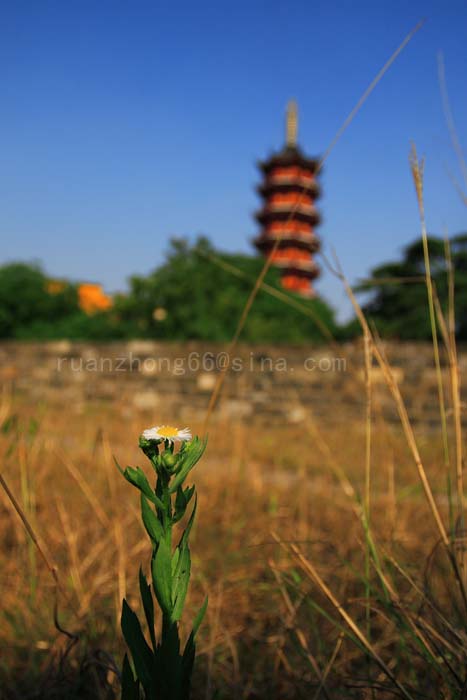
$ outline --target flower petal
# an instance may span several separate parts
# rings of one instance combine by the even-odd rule
[[[142,436],[144,438],[148,440],[158,440],[162,439],[158,432],[158,428],[156,427],[152,427],[154,428],[147,429],[143,431]]]

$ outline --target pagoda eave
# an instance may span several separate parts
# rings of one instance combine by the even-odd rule
[[[255,247],[262,252],[268,252],[275,244],[278,239],[277,248],[284,248],[292,246],[301,250],[305,250],[311,253],[317,253],[320,249],[320,242],[317,236],[313,234],[305,234],[301,237],[295,233],[285,232],[279,232],[259,236],[252,241]]]
[[[311,225],[318,225],[321,220],[320,214],[311,207],[299,206],[295,209],[293,206],[291,210],[290,204],[283,207],[278,206],[276,207],[267,206],[269,207],[261,210],[255,214],[255,216],[258,222],[263,225],[271,221],[275,221],[279,220],[284,221],[299,220],[310,224]]]
[[[308,158],[296,147],[286,147],[281,152],[274,154],[266,161],[259,161],[258,166],[265,174],[269,173],[272,169],[279,167],[298,166],[308,170],[313,173],[316,173],[319,167],[320,161],[314,158]]]
[[[320,274],[320,268],[314,261],[310,262],[306,261],[301,262],[297,261],[293,263],[286,261],[274,260],[273,265],[281,269],[281,270],[284,275],[291,275],[312,280],[316,279]]]
[[[321,189],[317,182],[309,182],[295,178],[282,178],[281,180],[277,179],[272,182],[259,185],[256,189],[261,196],[266,197],[276,192],[282,192],[280,193],[291,192],[311,196],[315,199],[318,199],[321,195]]]

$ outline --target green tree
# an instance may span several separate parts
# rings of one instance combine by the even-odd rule
[[[184,340],[191,339],[226,341],[232,337],[253,284],[264,263],[261,258],[240,254],[222,254],[215,251],[207,239],[200,237],[192,247],[186,240],[173,240],[165,263],[145,277],[135,276],[131,278],[129,294],[116,299],[116,311],[122,320],[140,329],[141,333],[148,337]],[[279,301],[265,292],[260,291],[250,312],[242,337],[247,342],[300,342],[323,339],[322,333],[312,319]],[[311,309],[334,334],[336,328],[333,310],[323,301],[300,299],[300,303]],[[279,272],[274,268],[269,271],[266,281],[273,286],[280,289]],[[242,272],[244,276],[237,276],[213,262],[213,256]]]
[[[77,291],[75,286],[67,284],[60,290],[53,294],[48,291],[48,279],[40,267],[41,266],[16,262],[0,267],[0,338],[7,338],[18,337],[35,322],[59,322],[74,312],[78,311]]]
[[[366,293],[369,297],[363,308],[368,317],[373,321],[378,331],[382,336],[404,339],[427,340],[431,338],[431,332],[425,280],[425,266],[422,239],[417,239],[404,249],[401,261],[383,264],[373,269],[369,278],[355,288],[358,293]],[[455,293],[456,330],[458,339],[467,339],[467,234],[462,234],[452,238],[450,242],[454,273]],[[443,310],[446,311],[448,303],[448,274],[444,240],[431,235],[428,240],[431,274],[435,290]]]

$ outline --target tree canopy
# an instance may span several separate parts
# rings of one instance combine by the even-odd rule
[[[128,294],[116,299],[116,309],[123,321],[132,325],[149,337],[181,340],[190,339],[224,341],[231,340],[252,287],[265,262],[261,258],[240,254],[227,254],[217,252],[206,238],[201,238],[193,245],[182,239],[172,241],[165,263],[145,277],[137,276],[130,278],[130,289]],[[261,289],[249,313],[242,337],[247,342],[299,342],[323,338],[323,334],[313,320],[275,298]],[[333,310],[321,299],[299,299],[300,303],[317,316],[321,322],[333,333],[336,329]],[[279,274],[276,269],[270,269],[265,280],[269,285],[280,289]],[[165,318],[158,321],[158,313]],[[286,295],[296,300],[296,295]]]
[[[368,294],[368,299],[363,306],[365,313],[374,323],[379,333],[384,337],[422,340],[431,338],[431,333],[425,276],[425,264],[422,239],[417,239],[404,248],[401,260],[384,264],[373,269],[369,278],[357,286],[356,291]],[[450,245],[455,293],[456,334],[458,339],[467,340],[467,234],[460,234],[450,240]],[[435,236],[428,236],[428,243],[431,274],[434,290],[440,302],[441,307],[445,313],[448,306],[448,266],[446,258],[446,245],[444,240]]]
[[[10,263],[0,268],[0,338],[19,336],[33,324],[48,323],[52,318],[58,322],[62,319],[78,311],[77,291],[75,286],[70,284],[65,285],[52,295],[48,290],[49,281],[40,266],[34,264]]]

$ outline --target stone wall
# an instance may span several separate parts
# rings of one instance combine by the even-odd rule
[[[66,406],[71,410],[81,410],[87,405],[119,401],[135,408],[166,416],[176,415],[183,421],[202,417],[222,367],[229,361],[224,346],[199,343],[166,343],[147,341],[101,344],[60,342],[53,343],[30,343],[7,342],[0,344],[0,384],[11,388],[19,398]],[[326,347],[285,347],[239,346],[230,359],[230,369],[226,376],[221,398],[215,412],[217,418],[242,418],[256,421],[300,423],[310,414],[323,417],[331,423],[365,415],[365,399],[362,344],[357,342],[331,349]],[[429,344],[387,344],[385,348],[413,421],[428,426],[439,424],[438,393],[432,348]],[[389,420],[397,420],[392,399],[388,392],[380,369],[374,365],[371,376],[375,402]],[[461,379],[467,370],[467,350],[459,349]],[[449,405],[449,370],[443,358],[443,373]]]

